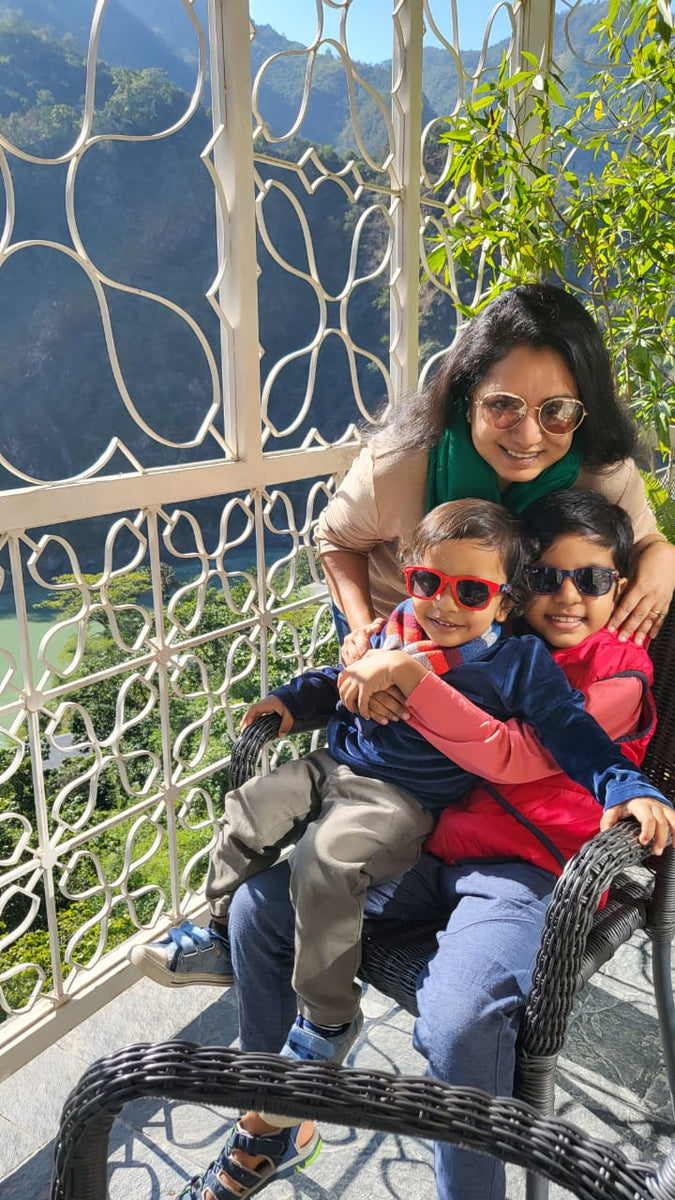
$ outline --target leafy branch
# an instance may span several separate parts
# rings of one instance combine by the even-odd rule
[[[566,283],[584,299],[606,335],[620,385],[636,417],[652,423],[661,444],[668,445],[668,422],[675,420],[675,128],[671,102],[675,89],[675,44],[669,3],[664,0],[640,0],[635,4],[611,0],[607,13],[590,31],[597,37],[599,67],[572,95],[554,70],[545,78],[534,56],[524,52],[520,69],[511,74],[505,57],[442,137],[453,146],[448,168],[440,186],[446,189],[446,220],[440,235],[430,239],[429,265],[432,272],[448,278],[448,256],[473,277],[483,278],[482,296],[476,307],[466,306],[467,316],[512,283],[542,278]]]

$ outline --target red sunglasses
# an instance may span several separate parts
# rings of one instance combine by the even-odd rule
[[[404,566],[407,593],[415,598],[433,599],[441,593],[446,586],[450,587],[453,598],[459,606],[467,609],[480,610],[486,608],[495,595],[499,593],[509,593],[511,589],[509,584],[505,583],[500,584],[477,577],[448,575],[438,570],[420,566]]]

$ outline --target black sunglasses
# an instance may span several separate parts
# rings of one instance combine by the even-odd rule
[[[539,565],[526,568],[525,579],[528,590],[539,595],[552,594],[559,590],[565,578],[571,578],[577,590],[584,596],[595,597],[606,595],[610,590],[614,582],[620,578],[619,571],[608,567],[592,566],[573,569],[562,569],[551,566]]]

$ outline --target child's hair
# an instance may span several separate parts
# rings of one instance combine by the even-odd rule
[[[619,506],[613,504],[600,493],[589,489],[570,489],[548,494],[527,508],[522,515],[527,525],[539,544],[540,557],[559,537],[566,535],[578,536],[611,551],[616,568],[624,578],[630,573],[634,537],[632,523],[627,513]]]
[[[487,549],[499,551],[507,581],[511,586],[513,599],[517,602],[522,594],[522,579],[524,568],[532,559],[533,543],[525,525],[506,508],[491,501],[470,498],[446,502],[434,508],[426,515],[413,532],[409,543],[402,548],[399,557],[403,563],[420,564],[428,549],[447,541],[469,540],[481,543]]]

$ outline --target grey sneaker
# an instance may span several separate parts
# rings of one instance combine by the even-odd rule
[[[323,1061],[341,1064],[363,1028],[363,1015],[360,1010],[344,1032],[333,1037],[323,1035],[297,1023],[292,1026],[280,1054],[285,1057],[305,1061]]]
[[[178,987],[192,985],[210,985],[225,986],[235,981],[229,947],[226,936],[218,936],[209,928],[203,928],[186,921],[176,928],[170,929],[164,937],[152,943],[133,947],[129,954],[130,961],[146,976],[156,982],[168,987]]]

